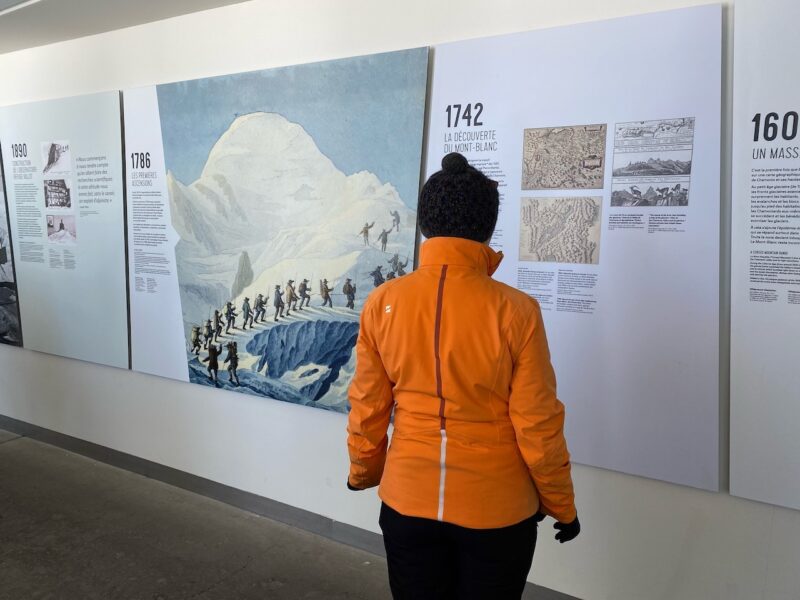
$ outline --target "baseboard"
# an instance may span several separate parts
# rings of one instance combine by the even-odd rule
[[[377,555],[385,556],[382,537],[378,534],[267,498],[125,453],[2,415],[0,415],[0,428],[18,435],[30,438],[167,484],[211,498],[224,503]],[[573,597],[529,583],[524,598],[540,600],[579,600]]]

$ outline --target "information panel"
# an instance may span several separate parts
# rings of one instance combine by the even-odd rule
[[[428,67],[428,48],[418,49],[237,74],[131,90],[124,93],[126,142],[133,369],[191,382],[339,412],[348,411],[347,391],[354,369],[360,307],[371,289],[412,269]]]
[[[18,346],[22,344],[22,339],[18,306],[18,298],[14,268],[13,253],[8,224],[7,213],[3,181],[2,166],[0,163],[0,343]]]
[[[128,327],[120,101],[118,92],[106,93],[0,108],[0,134],[11,235],[14,250],[17,281],[21,303],[20,309],[25,348],[122,368],[128,368]]]
[[[436,46],[428,144],[428,175],[438,169],[443,154],[458,151],[500,184],[501,212],[492,245],[506,256],[495,277],[535,297],[542,306],[559,383],[559,394],[567,407],[567,435],[576,462],[713,490],[718,488],[719,248],[720,189],[721,6],[703,7]]]
[[[800,44],[795,27],[800,17],[800,4],[789,0],[736,0],[734,108],[731,363],[731,492],[738,496],[800,509],[800,437],[797,432],[800,416],[800,208],[800,82],[794,76]]]

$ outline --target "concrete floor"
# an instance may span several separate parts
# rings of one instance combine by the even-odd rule
[[[50,446],[0,430],[0,600],[54,599],[77,600],[277,599],[336,599],[369,600],[390,598],[384,559],[171,486]]]
[[[188,491],[0,429],[0,600],[222,600],[273,599],[378,600],[390,598],[385,559]],[[553,591],[530,587],[524,599],[554,600],[568,598]]]

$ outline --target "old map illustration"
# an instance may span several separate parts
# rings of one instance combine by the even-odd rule
[[[579,189],[600,189],[604,188],[605,153],[607,128],[605,124],[529,129],[524,130],[522,181],[522,190]]]
[[[522,198],[521,206],[520,260],[536,262],[599,264],[602,197],[574,197],[572,198]]]

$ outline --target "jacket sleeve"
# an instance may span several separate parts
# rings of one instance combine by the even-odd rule
[[[564,523],[572,522],[576,517],[570,459],[563,430],[565,414],[564,405],[557,399],[555,374],[552,367],[546,335],[540,310],[537,304],[526,326],[521,331],[522,337],[514,363],[509,404],[509,413],[516,432],[517,443],[540,497],[540,511]]]
[[[371,311],[367,305],[362,313],[361,326],[356,347],[356,366],[355,375],[349,389],[349,399],[351,407],[348,424],[348,447],[350,459],[349,483],[356,488],[362,489],[377,486],[380,482],[384,467],[388,443],[388,430],[393,404],[392,384],[386,372],[376,347],[372,329]]]

